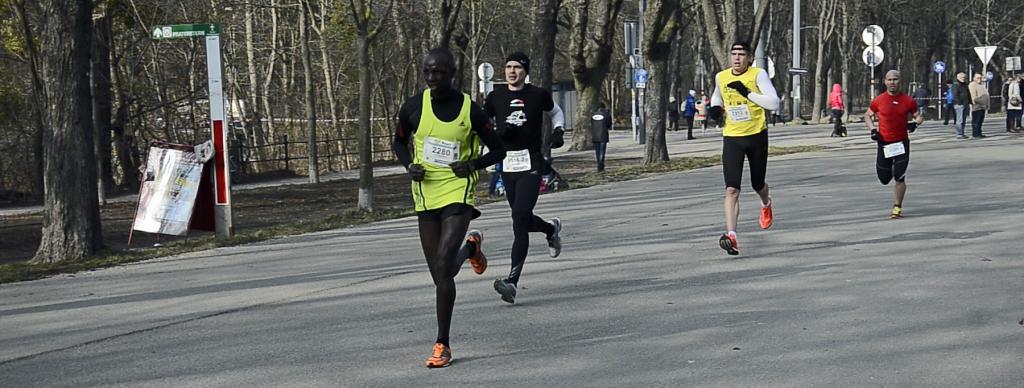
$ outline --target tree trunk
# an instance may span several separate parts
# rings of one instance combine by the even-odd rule
[[[463,1],[461,0],[428,0],[428,15],[431,19],[430,28],[430,40],[431,48],[449,48],[454,29],[458,20]]]
[[[531,66],[531,83],[545,89],[550,90],[553,80],[553,65],[555,53],[555,40],[557,32],[557,21],[559,6],[559,0],[536,0],[536,7],[534,17],[534,28],[533,32],[534,42],[534,57]],[[550,159],[550,144],[549,140],[552,130],[550,120],[545,116],[542,131],[542,152],[546,158]]]
[[[315,89],[313,83],[312,59],[309,45],[310,15],[311,9],[307,1],[301,1],[300,6],[299,22],[301,59],[303,67],[305,103],[305,111],[307,128],[307,157],[308,179],[309,183],[320,183],[317,147],[317,134],[315,96]]]
[[[837,8],[837,2],[829,0],[824,0],[819,3],[817,48],[815,65],[814,88],[814,96],[811,123],[818,123],[821,118],[823,97],[824,99],[823,80],[826,75],[822,72],[828,72],[831,67],[826,61],[826,54],[831,45],[830,45],[835,28],[835,16]]]
[[[645,66],[649,73],[649,81],[645,90],[645,99],[644,115],[646,123],[646,137],[645,154],[643,162],[645,165],[669,160],[666,139],[666,121],[668,96],[671,77],[671,72],[668,66],[671,54],[672,40],[676,37],[679,26],[679,13],[678,4],[670,0],[655,0],[648,2],[644,17],[645,28],[644,47]]]
[[[244,14],[246,62],[249,83],[248,100],[252,117],[243,118],[250,140],[250,144],[256,145],[255,150],[259,160],[268,159],[265,146],[267,142],[265,129],[266,125],[262,120],[264,116],[261,111],[260,99],[262,95],[260,86],[259,71],[257,67],[254,31],[254,21],[255,17],[252,2],[248,0],[245,4],[245,16]]]
[[[94,21],[95,31],[92,42],[91,72],[90,76],[92,92],[92,110],[95,133],[94,150],[96,156],[98,204],[107,204],[106,196],[112,186],[111,151],[111,115],[112,111],[111,86],[110,46],[111,42],[111,18],[105,14]]]
[[[89,76],[89,55],[91,32],[91,0],[48,0],[42,2],[41,28],[39,33],[41,73],[35,83],[42,91],[44,109],[43,120],[47,130],[44,134],[44,181],[45,193],[41,244],[31,262],[38,263],[50,263],[79,260],[93,254],[103,246],[97,194],[95,158],[93,152],[93,128]]]
[[[571,150],[592,150],[592,135],[589,130],[591,115],[601,101],[602,90],[609,71],[614,44],[617,21],[623,2],[622,0],[580,0],[575,3],[573,9],[574,25],[572,31],[572,53],[571,57],[574,81],[577,93],[577,101],[575,118],[576,128],[573,128]],[[593,8],[593,18],[590,17]]]
[[[371,96],[370,73],[369,42],[365,36],[358,36],[357,41],[357,52],[359,67],[359,111],[358,115],[359,127],[359,145],[360,185],[358,197],[358,208],[362,210],[373,210],[373,185],[372,140],[372,129],[370,121],[370,100]]]

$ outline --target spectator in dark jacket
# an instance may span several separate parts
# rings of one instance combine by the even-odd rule
[[[928,99],[930,96],[930,90],[923,84],[919,84],[919,87],[914,91],[913,96],[918,108],[918,112],[922,117],[924,116],[928,106]]]
[[[971,101],[971,96],[968,87],[966,74],[962,72],[957,74],[957,80],[953,85],[953,102],[957,120],[955,124],[957,139],[967,139],[964,133],[967,114],[969,112]]]
[[[594,146],[598,172],[604,171],[607,146],[609,139],[609,130],[612,126],[611,119],[607,111],[603,102],[598,104],[598,108],[593,113],[591,119],[591,133]]]
[[[695,139],[692,134],[694,118],[697,112],[695,101],[696,91],[692,90],[689,90],[688,95],[685,100],[683,110],[683,115],[686,120],[687,124],[687,140],[691,140]]]

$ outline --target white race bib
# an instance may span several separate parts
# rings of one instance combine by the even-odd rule
[[[751,121],[751,116],[750,111],[747,105],[736,105],[727,107],[728,115],[729,120],[736,122],[742,122]]]
[[[531,170],[531,163],[530,154],[528,149],[523,149],[525,150],[508,151],[502,165],[503,171],[508,172],[522,172]]]
[[[459,142],[453,142],[428,136],[424,141],[423,148],[423,154],[422,156],[424,161],[438,166],[447,167],[452,163],[459,160],[459,154],[460,146]]]
[[[905,154],[906,153],[903,142],[898,142],[883,146],[883,151],[885,158],[890,158]]]

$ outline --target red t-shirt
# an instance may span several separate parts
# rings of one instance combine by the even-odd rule
[[[876,113],[878,122],[878,128],[882,142],[886,143],[890,143],[902,141],[908,138],[907,126],[908,120],[908,115],[916,112],[917,108],[916,102],[909,96],[902,92],[894,96],[886,92],[875,97],[870,106],[870,110]]]

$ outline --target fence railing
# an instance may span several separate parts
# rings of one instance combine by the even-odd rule
[[[308,167],[309,147],[307,140],[294,140],[285,134],[278,142],[259,145],[251,145],[235,143],[230,151],[231,166],[232,172],[239,172],[243,174],[250,174],[269,171],[282,170],[306,173]],[[353,169],[359,167],[359,157],[358,140],[352,136],[347,138],[316,140],[316,147],[318,166],[321,171],[332,172]],[[388,161],[394,160],[390,146],[392,137],[388,135],[371,136],[371,157],[373,162]]]

